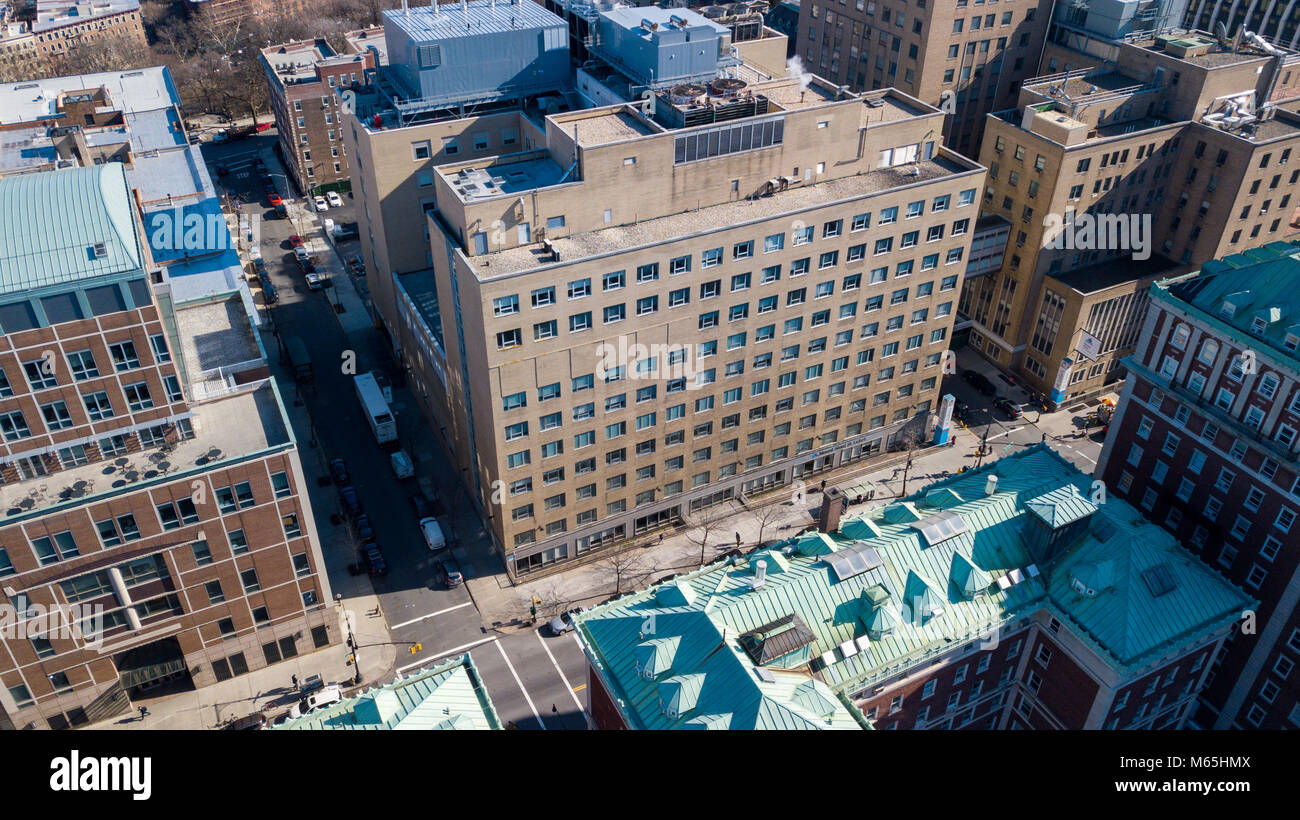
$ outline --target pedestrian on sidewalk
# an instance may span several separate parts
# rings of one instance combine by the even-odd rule
[[[658,543],[662,543],[664,539],[664,533],[660,533],[658,537]]]
[[[149,713],[146,706],[141,705],[139,708],[140,718],[139,718],[142,722]]]
[[[299,681],[295,673],[294,675],[291,675],[292,686],[295,691],[299,690],[300,686],[299,685]]]

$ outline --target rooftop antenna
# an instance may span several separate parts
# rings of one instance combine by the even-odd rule
[[[403,0],[402,4],[403,16],[405,17],[409,17],[408,0]]]

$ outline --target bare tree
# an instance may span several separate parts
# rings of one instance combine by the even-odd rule
[[[622,595],[624,582],[645,576],[646,572],[641,562],[641,555],[631,548],[630,541],[610,547],[601,560],[601,564],[608,575],[612,576],[614,584],[614,596]]]
[[[907,497],[907,484],[910,471],[913,467],[914,455],[915,450],[920,446],[921,438],[920,431],[913,429],[902,433],[899,440],[907,454],[907,459],[903,471],[903,479],[900,497]]]
[[[787,498],[783,493],[773,493],[749,506],[749,514],[759,526],[758,537],[758,544],[761,549],[763,542],[763,536],[766,530],[775,524],[784,516]]]
[[[684,522],[687,526],[686,537],[689,542],[700,549],[700,565],[704,566],[708,543],[721,533],[726,515],[723,509],[716,506],[695,511],[683,516]]]

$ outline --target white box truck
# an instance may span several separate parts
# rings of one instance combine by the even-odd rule
[[[365,416],[378,443],[382,445],[397,440],[397,428],[395,419],[376,381],[373,373],[367,372],[354,377],[356,391]]]

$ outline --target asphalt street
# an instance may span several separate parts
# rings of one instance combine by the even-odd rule
[[[268,149],[274,136],[262,135],[226,145],[205,145],[204,151],[210,167],[223,166],[228,173],[213,178],[219,189],[231,191],[243,211],[260,214],[262,255],[280,298],[270,311],[274,326],[263,331],[269,355],[276,355],[279,339],[297,336],[305,342],[313,364],[314,380],[310,385],[280,384],[285,400],[304,403],[311,417],[311,431],[298,431],[307,472],[327,477],[329,460],[343,458],[389,567],[388,575],[371,579],[396,643],[421,646],[419,653],[398,656],[416,662],[430,662],[487,635],[465,586],[448,589],[438,561],[424,545],[409,498],[420,490],[415,481],[399,481],[392,472],[388,454],[375,443],[354,391],[351,374],[343,372],[344,352],[355,353],[357,373],[375,369],[391,372],[393,365],[380,332],[372,328],[347,335],[340,326],[326,291],[310,291],[292,255],[289,236],[299,232],[305,239],[315,231],[307,221],[277,218],[267,201],[254,165],[259,152]],[[339,511],[336,488],[312,495],[333,503],[314,503],[320,532],[348,526]],[[418,423],[418,411],[405,390],[395,387],[393,408],[405,441],[410,439],[411,426]],[[346,207],[322,215],[350,222],[351,199]],[[334,287],[353,287],[344,277]],[[279,189],[285,191],[285,179],[276,178]]]

